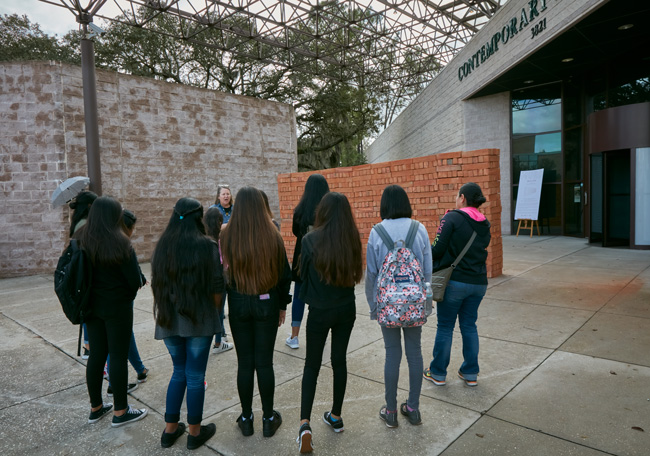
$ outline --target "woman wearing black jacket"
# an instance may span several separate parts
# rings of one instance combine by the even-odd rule
[[[147,409],[136,409],[127,404],[127,359],[133,328],[133,302],[139,288],[143,285],[137,258],[129,239],[123,231],[123,212],[119,201],[109,197],[100,197],[95,200],[90,208],[86,225],[76,232],[74,237],[78,239],[82,247],[91,261],[93,270],[88,313],[85,320],[92,349],[87,363],[86,378],[91,404],[89,423],[96,423],[111,410],[112,404],[102,402],[103,369],[109,353],[111,358],[109,370],[115,403],[112,426],[116,427],[145,418]]]
[[[291,316],[292,320],[291,325],[291,335],[286,340],[286,345],[293,349],[299,349],[299,341],[298,337],[302,320],[304,315],[305,304],[300,297],[300,289],[302,282],[298,271],[301,252],[302,239],[309,231],[311,226],[314,224],[316,208],[323,196],[329,192],[329,187],[325,177],[320,174],[312,174],[307,180],[305,184],[305,190],[300,200],[293,213],[292,232],[296,237],[296,241],[292,263],[292,279],[295,283]]]
[[[282,237],[268,214],[261,192],[251,186],[240,189],[237,195],[238,207],[221,233],[221,246],[227,282],[229,305],[229,320],[238,359],[237,385],[242,411],[237,421],[244,437],[254,434],[252,405],[255,376],[256,372],[263,413],[263,436],[272,437],[282,422],[280,414],[273,409],[275,382],[273,364],[274,346],[279,326],[284,322],[287,305],[290,301],[291,270],[288,263]]]
[[[468,386],[476,386],[479,372],[478,356],[479,342],[476,324],[479,306],[487,289],[487,271],[486,266],[487,250],[490,240],[490,223],[478,209],[486,200],[479,186],[474,183],[467,183],[461,187],[456,198],[456,210],[449,211],[443,218],[432,246],[433,270],[437,271],[451,265],[464,248],[474,232],[478,235],[452,274],[443,299],[437,306],[437,332],[430,367],[424,370],[424,378],[439,386],[445,385],[452,344],[454,326],[457,318],[462,335],[464,360],[457,374]]]
[[[325,343],[331,331],[331,361],[333,372],[333,399],[332,408],[324,413],[323,420],[337,433],[344,430],[341,414],[347,380],[346,352],[356,316],[354,287],[363,276],[360,236],[347,198],[342,193],[332,192],[326,194],[317,206],[314,227],[302,240],[302,251],[299,271],[302,282],[301,298],[311,306],[306,327],[307,351],[302,382],[301,421],[298,440],[300,452],[305,453],[312,451],[310,419]]]

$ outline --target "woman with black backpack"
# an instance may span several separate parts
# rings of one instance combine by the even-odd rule
[[[91,404],[89,423],[96,423],[112,409],[112,404],[102,402],[103,371],[109,352],[111,357],[110,374],[115,403],[112,426],[117,427],[142,419],[147,415],[147,409],[135,409],[127,403],[127,385],[128,381],[127,360],[133,327],[133,302],[139,288],[143,285],[137,257],[129,239],[123,229],[123,211],[119,202],[111,197],[99,197],[91,205],[86,224],[74,234],[92,264],[92,279],[88,309],[84,318],[88,329],[89,342],[92,348],[87,364],[86,378]]]

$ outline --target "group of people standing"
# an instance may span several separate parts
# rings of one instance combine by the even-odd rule
[[[252,187],[241,188],[236,194],[236,210],[228,186],[220,187],[216,204],[204,214],[200,201],[184,197],[176,202],[167,225],[156,246],[151,261],[156,339],[163,340],[171,357],[173,370],[166,394],[165,427],[161,437],[161,447],[171,447],[186,430],[180,419],[181,404],[186,396],[187,411],[187,449],[197,449],[217,432],[214,423],[202,425],[206,369],[213,337],[217,336],[213,350],[224,351],[223,307],[227,294],[229,324],[237,357],[237,388],[242,409],[236,422],[243,436],[254,435],[253,395],[255,375],[262,405],[262,431],[265,438],[273,436],[282,423],[282,416],[274,407],[275,382],[273,357],[278,328],[284,323],[287,305],[292,302],[290,283],[295,281],[291,320],[291,334],[285,344],[296,349],[305,303],[310,306],[306,326],[306,354],[302,380],[300,420],[297,440],[301,454],[313,451],[311,415],[326,340],[331,332],[331,363],[333,374],[332,406],[321,417],[334,432],[344,431],[342,412],[347,382],[347,350],[357,314],[354,288],[364,277],[361,237],[347,196],[330,190],[325,177],[315,173],[308,178],[304,192],[294,212],[292,229],[297,241],[290,266],[282,238],[264,193]],[[421,349],[421,326],[404,328],[381,328],[386,354],[384,370],[386,402],[378,414],[388,427],[398,427],[397,388],[402,351],[402,333],[409,370],[409,395],[398,411],[414,426],[422,423],[419,400],[423,377],[440,386],[445,384],[455,318],[459,318],[465,360],[458,374],[468,386],[475,386],[479,371],[478,360],[477,309],[487,288],[486,249],[490,239],[489,223],[477,208],[485,201],[479,186],[470,182],[459,189],[455,210],[444,215],[432,246],[425,225],[419,224],[412,249],[419,262],[425,279],[430,280],[431,272],[451,265],[474,231],[478,234],[470,249],[454,271],[444,300],[437,304],[438,328],[431,366],[424,370]],[[101,401],[102,366],[110,352],[109,372],[114,394],[113,427],[142,419],[148,411],[127,405],[126,363],[133,322],[133,298],[145,282],[128,236],[124,233],[123,209],[113,197],[99,197],[92,203],[85,226],[74,234],[93,263],[93,281],[87,323],[91,350],[87,368],[87,382],[91,405],[90,423],[96,422],[113,409],[113,405]],[[412,210],[407,193],[399,185],[389,185],[383,192],[380,205],[381,224],[393,239],[405,239],[411,223]],[[388,250],[375,230],[371,231],[366,252],[365,288],[371,319],[377,319],[376,279]],[[225,188],[229,197],[219,199]]]

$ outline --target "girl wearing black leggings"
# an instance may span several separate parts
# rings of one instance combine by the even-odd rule
[[[336,433],[344,431],[341,413],[347,382],[346,352],[356,316],[354,285],[362,279],[362,261],[360,236],[347,198],[341,193],[332,192],[326,194],[317,206],[313,231],[303,237],[300,267],[300,277],[302,281],[301,298],[310,306],[306,328],[307,350],[302,383],[301,418],[298,440],[300,453],[312,452],[312,432],[310,426],[310,419],[323,352],[328,335],[331,330],[331,361],[333,372],[333,397],[332,408],[324,413],[323,419]]]
[[[290,295],[291,273],[282,238],[267,211],[261,192],[253,187],[245,187],[237,193],[237,207],[221,235],[221,245],[227,284],[230,326],[234,341],[238,360],[237,387],[243,411],[237,420],[243,436],[249,436],[254,433],[252,404],[255,373],[257,377],[263,412],[263,436],[272,437],[282,422],[281,416],[273,407],[275,382],[273,364],[274,346],[279,326],[284,322],[287,304],[292,300]]]
[[[137,258],[129,239],[123,231],[123,214],[121,204],[111,197],[100,197],[95,200],[90,209],[87,222],[75,235],[91,261],[93,271],[88,313],[85,317],[91,349],[87,365],[86,378],[91,405],[89,423],[96,423],[112,409],[113,404],[102,402],[103,369],[109,353],[111,358],[110,374],[115,403],[112,426],[117,427],[142,419],[146,416],[148,410],[132,408],[127,402],[127,360],[133,327],[133,309],[132,304],[139,288],[143,285]]]

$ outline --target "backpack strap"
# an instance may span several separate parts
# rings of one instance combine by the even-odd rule
[[[407,234],[405,242],[406,247],[412,250],[413,242],[414,244],[415,237],[419,228],[419,224],[420,223],[415,220],[411,220],[411,222],[408,233]]]
[[[373,227],[377,232],[389,251],[394,250],[395,246],[394,242],[386,230],[381,224],[382,223],[379,223],[373,226]]]

